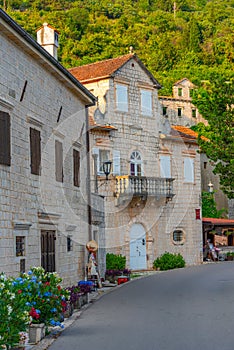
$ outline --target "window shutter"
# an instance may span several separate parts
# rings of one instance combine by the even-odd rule
[[[36,175],[40,175],[41,155],[41,144],[40,131],[32,128],[30,128],[30,147],[31,167],[31,173]]]
[[[189,157],[185,158],[184,159],[184,180],[185,182],[189,182],[193,183],[194,181],[194,160],[191,158],[187,158]]]
[[[61,142],[57,140],[55,142],[55,173],[56,181],[61,182],[63,182],[63,146]]]
[[[99,148],[95,147],[93,148],[92,149],[92,153],[93,155],[97,155],[96,166],[96,170],[95,168],[94,173],[96,172],[97,174],[101,173],[99,172],[100,164],[100,159],[99,152]]]
[[[171,161],[170,156],[160,156],[160,173],[161,177],[166,178],[171,178]]]
[[[124,85],[118,84],[116,86],[116,102],[117,110],[124,111],[128,112],[128,87]]]
[[[73,150],[73,182],[74,186],[79,187],[80,185],[80,152],[74,149]]]
[[[113,175],[120,175],[120,151],[116,150],[113,150]]]
[[[10,116],[7,112],[0,111],[0,164],[11,166],[11,148],[10,129]]]

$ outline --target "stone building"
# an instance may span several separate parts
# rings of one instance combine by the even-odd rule
[[[196,107],[192,104],[192,100],[193,92],[196,87],[193,83],[186,78],[183,78],[175,83],[173,86],[173,96],[159,96],[161,107],[162,122],[165,122],[165,120],[169,120],[172,125],[178,125],[190,127],[199,123],[203,123],[206,125],[208,124],[206,120],[200,115]],[[226,195],[220,190],[219,179],[219,175],[214,175],[213,170],[213,166],[205,154],[201,154],[201,179],[202,191],[208,191],[209,187],[207,186],[212,183],[214,190],[214,194],[217,205],[217,210],[223,209],[229,210],[230,214],[232,213],[231,206],[231,201],[229,202]]]
[[[181,129],[172,128],[167,120],[162,121],[161,114],[161,107],[158,96],[160,85],[135,54],[129,54],[120,57],[70,69],[71,73],[89,89],[98,98],[96,106],[90,108],[90,122],[91,184],[93,191],[104,196],[105,202],[105,232],[106,248],[108,252],[112,252],[126,256],[128,267],[134,270],[152,268],[154,259],[167,251],[174,253],[181,253],[188,264],[196,264],[201,262],[202,256],[202,230],[199,201],[201,188],[200,171],[200,158],[196,138],[188,128]],[[107,167],[112,164],[110,175]]]
[[[85,245],[92,236],[91,227],[89,179],[87,153],[86,120],[88,119],[87,108],[95,103],[95,97],[46,51],[36,42],[2,10],[0,10],[0,176],[0,270],[10,275],[15,275],[28,269],[32,266],[42,266],[48,271],[57,271],[62,278],[65,285],[73,283],[84,277],[86,253]],[[50,33],[53,37],[56,45],[57,32],[49,26]]]
[[[173,88],[173,96],[159,96],[161,107],[161,113],[163,117],[168,119],[172,125],[180,125],[188,127],[195,125],[200,122],[207,124],[207,122],[199,113],[196,107],[192,103],[192,97],[194,89],[196,88],[194,84],[186,78],[184,78],[174,83]]]

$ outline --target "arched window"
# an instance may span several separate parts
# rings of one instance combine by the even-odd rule
[[[133,176],[141,176],[143,172],[142,165],[142,161],[141,154],[137,151],[133,151],[130,158],[130,175]]]

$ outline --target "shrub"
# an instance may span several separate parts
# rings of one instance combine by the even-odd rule
[[[126,257],[121,255],[117,255],[112,253],[107,253],[106,256],[106,269],[109,270],[123,270],[125,269],[126,261]]]
[[[158,268],[163,271],[177,268],[181,268],[185,267],[185,263],[184,259],[181,254],[174,254],[167,252],[164,253],[164,254],[159,257],[153,262],[153,266],[154,268]]]
[[[26,331],[27,328],[30,322],[29,309],[24,298],[22,298],[21,294],[21,290],[15,287],[13,278],[7,278],[3,272],[0,276],[0,313],[1,317],[0,328],[0,348],[4,348],[9,349],[20,342],[20,332]]]

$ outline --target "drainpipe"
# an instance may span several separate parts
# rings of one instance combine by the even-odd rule
[[[88,107],[93,106],[93,104],[91,105],[86,105],[85,107],[86,127],[86,148],[87,158],[86,156],[87,162],[87,198],[88,218],[88,224],[89,240],[92,240],[92,218],[91,199],[91,193],[90,174],[90,148],[89,129],[89,118]]]

